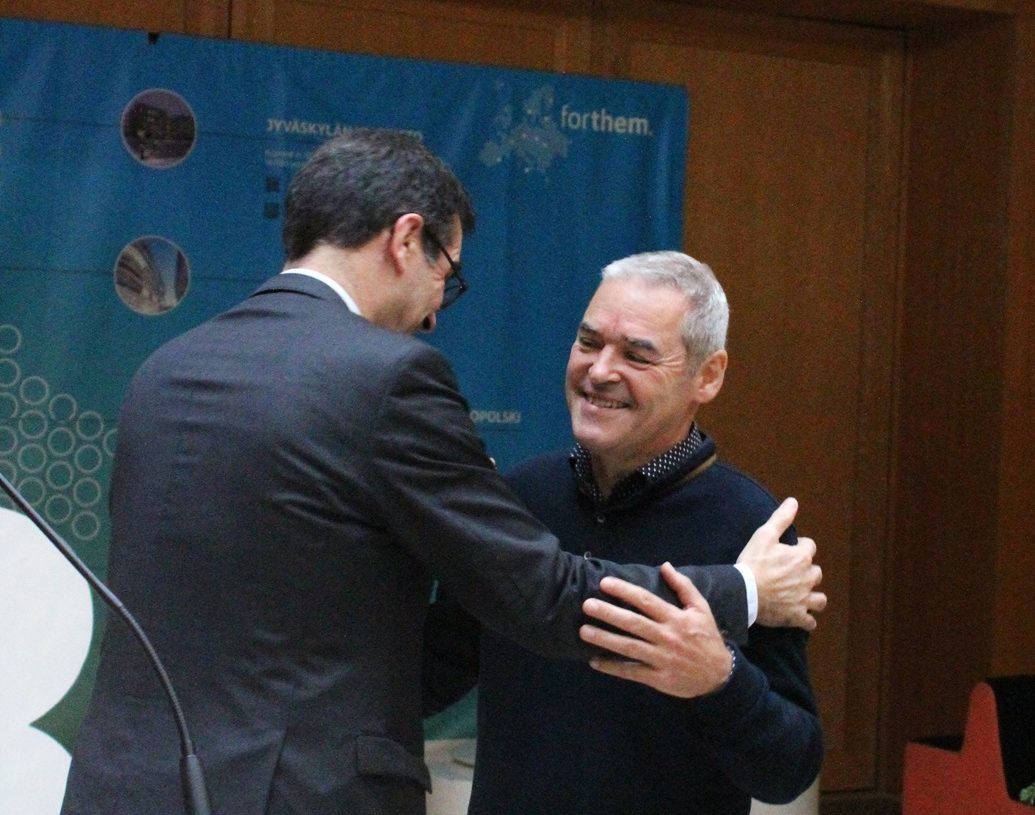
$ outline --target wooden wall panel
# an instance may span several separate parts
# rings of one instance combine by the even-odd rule
[[[1010,179],[1002,393],[1003,403],[1002,453],[999,496],[1000,544],[997,561],[995,610],[996,632],[991,672],[995,674],[1035,673],[1035,550],[1032,539],[1035,532],[1035,318],[1035,165],[1029,158],[1035,154],[1035,6],[1032,13],[1019,18],[1013,42],[1014,78]]]
[[[716,435],[723,456],[756,475],[780,496],[792,494],[801,500],[800,529],[819,540],[831,604],[809,649],[829,750],[822,782],[825,790],[874,786],[880,677],[882,584],[890,465],[897,246],[902,37],[838,26],[723,15],[713,12],[648,9],[630,18],[626,7],[608,3],[608,28],[594,44],[595,68],[633,78],[684,84],[692,98],[684,241],[687,251],[713,265],[731,300],[730,368],[722,396],[702,413],[702,424]]]
[[[989,674],[994,646],[996,573],[999,543],[998,511],[1006,277],[1005,253],[1010,117],[1008,82],[1010,26],[1003,22],[911,36],[909,78],[910,126],[900,358],[902,369],[894,518],[891,618],[897,623],[889,629],[888,778],[897,779],[906,739],[962,732],[968,695],[974,683]]]
[[[473,2],[431,2],[421,0],[239,0],[233,4],[232,36],[238,38],[354,52],[559,71],[585,71],[588,63],[589,0],[575,2],[492,4]]]
[[[0,0],[0,16],[127,28],[157,32],[190,34],[204,36],[225,36],[229,29],[229,16],[230,0],[178,0],[172,3],[161,0],[43,0]]]

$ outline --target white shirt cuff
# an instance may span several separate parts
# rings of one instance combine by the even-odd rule
[[[748,620],[748,627],[752,626],[756,621],[758,614],[758,596],[757,583],[754,575],[750,567],[739,563],[734,565],[744,578],[746,591]]]

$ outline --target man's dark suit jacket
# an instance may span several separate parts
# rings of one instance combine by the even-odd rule
[[[148,631],[179,692],[218,815],[284,814],[411,815],[422,813],[429,776],[422,759],[421,684],[422,630],[432,577],[486,626],[547,657],[584,659],[589,651],[578,638],[582,600],[596,591],[600,577],[614,573],[665,594],[654,569],[611,564],[562,553],[552,535],[521,506],[493,470],[445,358],[422,341],[378,328],[350,312],[329,286],[307,277],[292,274],[275,276],[243,303],[165,345],[145,362],[130,385],[121,416],[111,492],[112,537],[109,584]],[[76,742],[63,813],[158,815],[182,812],[176,729],[154,673],[121,621],[111,620],[105,634],[95,692]],[[743,579],[730,567],[690,572],[728,625],[744,624]]]

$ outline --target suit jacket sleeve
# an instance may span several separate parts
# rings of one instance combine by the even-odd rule
[[[477,684],[478,678],[481,629],[479,622],[441,589],[430,606],[425,623],[422,665],[423,716],[431,716],[459,700]],[[723,566],[683,566],[678,569],[691,578],[708,601],[720,627],[729,639],[733,638],[735,630],[738,643],[746,640],[746,603],[743,580],[738,573]]]
[[[359,465],[367,468],[367,482],[393,537],[432,572],[462,607],[484,625],[528,649],[548,657],[587,658],[592,650],[578,638],[582,600],[599,593],[599,580],[609,574],[631,581],[674,601],[674,597],[655,567],[624,565],[574,556],[560,550],[556,538],[521,505],[495,470],[468,416],[468,409],[444,356],[422,343],[415,343],[387,376],[381,401],[364,440],[368,448]],[[746,624],[743,580],[732,566],[702,574],[690,573],[708,590],[730,598],[741,597],[742,629]]]

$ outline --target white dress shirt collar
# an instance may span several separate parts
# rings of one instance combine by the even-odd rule
[[[334,290],[347,306],[351,312],[357,315],[362,316],[360,309],[354,300],[340,284],[323,273],[311,269],[300,267],[293,267],[295,268],[286,269],[281,272],[283,274],[301,274],[318,280],[324,283]]]

